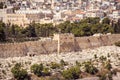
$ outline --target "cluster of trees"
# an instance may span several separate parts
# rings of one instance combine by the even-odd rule
[[[54,28],[52,24],[35,24],[34,22],[29,25],[28,27],[24,28],[17,25],[6,24],[2,22],[0,22],[0,42],[4,42],[9,41],[9,42],[18,41],[19,42],[31,40],[38,40],[40,36],[41,37],[46,37],[50,36],[54,33],[58,31],[56,30],[55,26]]]
[[[94,18],[88,18],[84,19],[79,22],[75,22],[71,23],[70,21],[67,21],[58,25],[53,25],[52,23],[48,24],[41,24],[32,22],[28,27],[24,28],[17,25],[5,24],[2,22],[0,22],[0,41],[5,41],[6,39],[6,41],[10,39],[14,39],[14,41],[16,41],[20,39],[22,39],[22,41],[26,40],[23,38],[28,38],[35,37],[33,38],[42,37],[46,37],[51,36],[55,33],[60,33],[58,32],[65,33],[72,33],[77,37],[84,36],[88,36],[92,35],[96,33],[120,33],[120,29],[119,24],[120,26],[120,20],[118,20],[118,22],[114,23],[116,22],[111,22],[109,18],[105,18],[101,21],[100,22],[100,18],[96,18],[98,17]]]
[[[78,37],[81,36],[88,36],[92,35],[96,33],[104,33],[102,34],[109,33],[120,33],[120,29],[119,24],[120,26],[119,20],[117,23],[113,22],[111,22],[109,18],[105,18],[102,20],[100,20],[100,18],[95,17],[97,18],[90,18],[84,19],[79,22],[69,23],[71,22],[67,21],[64,23],[62,23],[59,25],[58,26],[60,29],[62,33],[72,33],[76,36]]]

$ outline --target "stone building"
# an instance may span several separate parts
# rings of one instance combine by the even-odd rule
[[[42,13],[38,13],[36,14],[26,14],[26,19],[27,17],[29,21],[30,19],[30,23],[31,22],[35,21],[36,23],[40,23],[40,19],[44,18],[45,15]]]
[[[27,19],[25,14],[6,14],[5,23],[9,23],[18,25],[24,27],[25,27],[30,23],[28,19]]]

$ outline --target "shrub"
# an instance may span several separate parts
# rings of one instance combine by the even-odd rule
[[[97,59],[97,55],[95,53],[94,58]]]
[[[43,64],[35,64],[31,66],[31,73],[32,71],[35,75],[39,76],[42,76]]]
[[[112,66],[110,63],[110,61],[106,61],[104,64],[104,68],[110,70],[111,70]]]
[[[104,56],[102,56],[99,58],[102,62],[107,60],[108,59]]]
[[[50,76],[50,73],[49,68],[44,68],[42,72],[42,75],[45,76]]]
[[[61,66],[65,66],[69,64],[62,59],[60,62]]]
[[[85,70],[86,72],[94,75],[95,74],[98,72],[98,69],[94,66],[93,65],[91,62],[85,62],[84,64]]]
[[[117,75],[117,69],[113,69],[111,72],[112,75]]]
[[[80,62],[76,61],[76,66],[81,66]]]
[[[2,70],[2,72],[5,76],[6,75],[6,71],[4,70]]]
[[[46,68],[42,65],[44,64],[35,64],[31,66],[31,72],[32,72],[39,77],[42,76],[50,76],[51,72],[50,74],[49,68]]]
[[[109,72],[107,77],[108,77],[109,80],[113,80],[112,75],[112,74],[113,73]]]
[[[64,78],[69,80],[74,79],[78,79],[80,74],[80,68],[78,67],[71,67],[71,68],[63,71],[62,74]]]
[[[110,57],[110,54],[108,52],[107,57]]]
[[[28,74],[26,70],[21,68],[20,64],[19,66],[18,64],[18,62],[11,70],[11,71],[13,74],[14,78],[16,78],[18,80],[25,80],[26,79],[27,80],[28,78]]]
[[[60,68],[60,64],[53,62],[52,61],[50,65],[52,69],[55,69]]]

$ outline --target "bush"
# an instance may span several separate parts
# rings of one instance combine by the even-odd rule
[[[39,77],[42,76],[50,76],[51,72],[50,74],[49,68],[46,68],[42,65],[44,64],[35,64],[31,66],[31,72],[32,72]]]
[[[112,72],[110,71],[100,71],[102,72],[97,75],[100,79],[101,80],[107,80],[105,79],[109,80],[113,80],[112,76],[113,76]]]
[[[80,68],[78,67],[71,67],[71,68],[63,71],[62,74],[64,78],[69,80],[74,79],[78,79],[80,74]]]
[[[95,53],[94,58],[97,59],[97,55]]]
[[[60,62],[61,66],[65,66],[69,64],[62,59]]]
[[[113,73],[109,72],[107,77],[108,77],[109,80],[113,80],[112,75],[112,74]]]
[[[111,66],[110,61],[106,61],[104,64],[104,68],[110,70],[112,69],[112,64]]]
[[[120,47],[120,41],[119,41],[114,44],[119,47]]]
[[[39,76],[42,76],[43,64],[35,64],[31,66],[31,73],[32,71],[35,75]]]
[[[91,62],[85,62],[84,64],[85,70],[86,72],[94,75],[95,74],[98,72],[98,69],[94,66],[93,65]]]
[[[50,73],[49,68],[44,68],[42,72],[42,75],[45,76],[50,76]]]
[[[53,62],[52,61],[50,65],[52,69],[55,69],[60,68],[60,64]]]
[[[102,56],[99,58],[102,62],[107,60],[108,59],[104,56]]]
[[[11,70],[11,71],[13,74],[14,78],[16,78],[18,80],[26,80],[24,79],[28,80],[28,74],[26,70],[21,68],[22,67],[18,64],[16,64]]]
[[[81,67],[81,63],[77,61],[75,63],[77,64],[75,65],[79,67],[80,65]]]
[[[117,69],[113,69],[111,72],[113,75],[117,75]]]

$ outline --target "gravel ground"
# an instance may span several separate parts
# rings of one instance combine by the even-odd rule
[[[82,62],[95,59],[94,56],[96,53],[97,57],[104,56],[105,56],[109,58],[107,59],[110,59],[112,64],[113,68],[119,68],[120,70],[120,47],[112,46],[104,46],[102,47],[101,47],[93,49],[87,49],[80,52],[73,52],[65,53],[55,54],[57,53],[46,55],[42,55],[31,57],[25,56],[27,57],[17,57],[4,59],[0,59],[0,80],[8,80],[13,77],[12,76],[12,75],[10,71],[14,64],[18,63],[22,63],[23,67],[29,71],[30,71],[29,68],[30,70],[30,65],[37,63],[45,63],[56,62],[60,62],[61,58],[62,59],[65,61],[70,62],[68,63],[73,64],[77,61]],[[119,77],[115,78],[117,77],[114,77],[114,80],[120,80],[120,75],[118,74]],[[6,74],[3,73],[3,69],[6,73]],[[110,57],[108,57],[108,55],[109,53]]]

